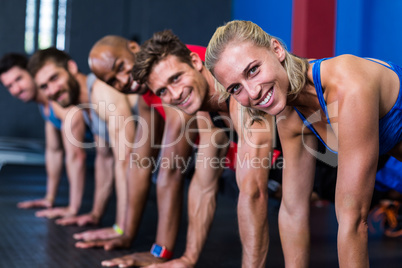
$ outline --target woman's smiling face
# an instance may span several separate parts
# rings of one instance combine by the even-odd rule
[[[213,70],[215,77],[234,98],[243,106],[261,110],[272,115],[277,115],[285,108],[289,83],[288,77],[285,69],[282,64],[285,58],[285,51],[276,39],[272,39],[271,45],[270,49],[256,45],[249,41],[229,43],[220,56]]]

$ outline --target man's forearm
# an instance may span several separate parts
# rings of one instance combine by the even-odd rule
[[[95,161],[95,183],[94,196],[93,207],[91,213],[96,218],[100,219],[104,212],[107,202],[108,201],[113,188],[113,173],[114,175],[113,154],[107,155],[101,155],[100,156],[98,152]]]
[[[184,178],[181,169],[172,169],[160,168],[158,176],[157,191],[158,213],[158,222],[156,240],[157,244],[165,246],[168,250],[173,251],[180,223],[180,219],[182,211],[181,210],[183,202],[183,186]]]
[[[125,161],[116,159],[114,164],[115,166],[114,170],[115,174],[115,178],[116,202],[117,207],[116,208],[116,223],[122,228],[124,228],[126,213],[128,192],[127,185],[127,178],[126,173],[127,175],[126,163]]]
[[[63,152],[62,150],[58,150],[46,149],[45,157],[46,163],[47,180],[46,195],[46,199],[53,203],[56,197],[58,185],[59,185],[61,174],[63,167]]]
[[[141,219],[145,206],[149,191],[151,182],[151,168],[141,168],[138,166],[134,165],[130,167],[129,166],[127,183],[128,191],[128,201],[126,209],[125,234],[132,239],[134,238],[138,230],[140,223]]]
[[[73,213],[78,213],[81,205],[84,190],[86,169],[86,154],[84,150],[79,148],[75,148],[71,151],[66,153],[66,169],[69,182],[69,207]]]
[[[186,249],[184,255],[186,257],[194,264],[196,263],[200,255],[208,234],[210,227],[211,226],[216,208],[216,197],[218,189],[218,182],[208,188],[201,187],[194,178],[190,185],[188,196],[189,196],[188,205],[189,224],[188,228]]]

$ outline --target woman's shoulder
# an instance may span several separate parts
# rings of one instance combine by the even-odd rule
[[[351,85],[355,83],[361,84],[367,77],[367,73],[366,66],[367,61],[363,58],[349,54],[344,54],[329,59],[321,63],[321,72],[322,86],[325,88],[329,87],[346,88],[350,88],[350,84]]]
[[[363,58],[350,54],[342,54],[344,55],[334,56],[336,57],[329,58],[321,63],[322,67],[322,68],[326,68],[326,71],[338,72],[342,74],[346,71],[344,70],[352,69],[357,65],[363,64],[364,60]]]

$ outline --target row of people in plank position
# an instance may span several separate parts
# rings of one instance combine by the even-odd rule
[[[47,208],[36,212],[37,216],[55,218],[57,224],[98,224],[113,186],[116,190],[116,220],[114,226],[74,234],[79,248],[102,247],[106,249],[129,247],[136,235],[147,198],[154,166],[142,164],[144,159],[164,159],[170,164],[158,166],[156,185],[158,210],[158,222],[156,239],[149,252],[141,252],[102,262],[104,266],[194,267],[201,253],[214,215],[220,176],[226,167],[234,169],[239,192],[238,201],[238,226],[243,249],[242,267],[265,267],[269,244],[268,225],[268,179],[273,160],[278,152],[273,148],[277,128],[283,155],[283,170],[279,216],[279,229],[286,266],[309,267],[309,207],[313,191],[316,160],[320,155],[317,149],[320,141],[329,151],[338,154],[335,208],[339,225],[338,236],[339,266],[367,267],[369,263],[367,247],[367,220],[376,181],[391,189],[402,192],[392,181],[402,178],[376,177],[379,155],[389,154],[394,162],[402,161],[402,97],[400,93],[402,68],[390,62],[347,55],[323,59],[305,59],[289,53],[280,41],[250,21],[232,21],[218,28],[206,48],[184,44],[169,30],[156,33],[142,45],[118,36],[107,36],[96,42],[89,53],[90,75],[82,74],[75,62],[66,52],[53,48],[36,51],[30,58],[14,53],[5,54],[0,62],[0,80],[12,95],[25,102],[36,101],[45,120],[47,191],[45,198],[18,203],[20,208],[39,207]],[[189,188],[187,241],[185,251],[181,257],[171,260],[179,226],[186,165],[180,163],[192,157],[197,157]],[[96,144],[94,201],[92,210],[88,214],[78,215],[84,188],[85,167],[85,144]],[[63,164],[63,147],[70,187],[69,206],[52,208]]]

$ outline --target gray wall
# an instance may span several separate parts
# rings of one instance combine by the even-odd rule
[[[69,0],[70,5],[68,17],[68,31],[66,50],[77,62],[81,70],[85,73],[89,72],[87,61],[87,55],[94,42],[103,36],[109,34],[120,35],[127,38],[131,38],[135,35],[139,37],[141,42],[151,37],[153,32],[171,28],[184,42],[190,44],[207,45],[210,37],[218,26],[231,19],[231,0]],[[43,122],[35,104],[24,104],[12,98],[1,85],[0,92],[0,137],[12,137],[35,138],[44,139]],[[0,0],[0,54],[2,55],[7,52],[24,52],[25,8],[26,0]]]

